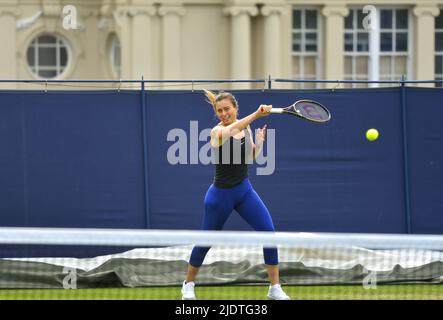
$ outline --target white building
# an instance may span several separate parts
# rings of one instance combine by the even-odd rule
[[[440,15],[443,1],[429,0],[380,0],[376,1],[356,0],[96,0],[1,0],[0,5],[0,35],[2,46],[0,53],[0,78],[25,80],[42,79],[54,80],[91,79],[138,79],[157,80],[170,79],[189,80],[214,79],[264,79],[269,77],[290,79],[367,80],[398,80],[403,74],[407,79],[426,80],[443,79],[443,15]],[[37,88],[34,84],[2,84],[2,88]],[[240,83],[233,87],[238,88],[260,87],[265,84]],[[275,87],[312,87],[314,84],[288,85],[273,83]]]

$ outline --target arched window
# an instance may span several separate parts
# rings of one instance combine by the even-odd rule
[[[120,42],[116,34],[112,34],[110,38],[109,47],[109,55],[111,68],[113,73],[116,78],[121,78],[121,49]]]
[[[440,14],[435,19],[435,79],[438,80],[443,80],[443,10],[440,10]],[[443,87],[443,83],[438,83],[437,82],[436,87]]]

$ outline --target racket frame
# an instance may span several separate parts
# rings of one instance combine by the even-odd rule
[[[295,102],[289,106],[285,108],[272,108],[269,113],[278,114],[283,114],[283,113],[291,115],[296,116],[305,120],[318,123],[324,123],[328,122],[331,118],[331,114],[327,108],[323,105],[317,101],[304,99],[305,100],[299,100]],[[297,110],[296,105],[302,103],[311,103],[316,105],[319,106],[325,110],[328,115],[328,119],[326,120],[316,120],[312,118],[308,118],[302,115],[298,108]]]

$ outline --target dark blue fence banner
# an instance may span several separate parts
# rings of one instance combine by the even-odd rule
[[[286,106],[299,99],[312,99],[324,103],[331,111],[334,118],[326,125],[309,123],[299,119],[281,115],[273,115],[259,120],[252,124],[252,130],[268,124],[268,129],[274,130],[275,147],[264,164],[251,166],[249,172],[251,181],[272,214],[276,228],[283,231],[373,232],[405,233],[405,217],[402,160],[400,97],[398,89],[307,92],[234,92],[240,105],[240,116],[245,116],[255,111],[260,104],[271,104],[276,107]],[[150,189],[151,193],[151,218],[153,228],[199,228],[204,209],[203,202],[206,190],[212,182],[214,171],[213,164],[205,165],[201,155],[209,140],[207,131],[217,123],[213,110],[199,91],[177,94],[147,93]],[[226,229],[237,230],[251,229],[234,212],[226,224]],[[185,157],[180,162],[178,154],[173,165],[167,160],[168,150],[177,149],[184,144]],[[375,142],[368,142],[365,137],[366,130],[373,127],[381,131],[381,138]],[[268,132],[268,143],[272,138]]]
[[[143,178],[140,173],[143,169],[140,97],[140,93],[33,93],[0,93],[0,196],[0,226],[46,227],[58,227],[139,228],[144,226]]]
[[[441,120],[443,116],[443,91],[438,89],[430,89],[408,88],[406,98],[407,120],[408,156],[409,162],[411,219],[412,233],[423,234],[443,234],[443,229],[443,126]]]
[[[214,167],[209,145],[209,131],[218,122],[202,91],[145,91],[144,103],[140,91],[52,92],[9,91],[0,93],[0,226],[52,227],[137,228],[170,229],[199,229],[204,211],[204,196],[213,179]],[[403,123],[401,87],[377,89],[233,91],[240,105],[240,118],[254,112],[260,104],[271,104],[275,107],[284,107],[300,99],[314,99],[326,105],[333,115],[328,124],[315,124],[284,115],[272,115],[258,120],[251,125],[253,130],[267,125],[268,132],[262,157],[249,167],[249,177],[254,187],[270,211],[277,231],[395,233],[407,233],[409,221],[411,232],[443,234],[443,127],[440,123],[443,111],[438,102],[443,98],[443,90],[406,87],[406,117]],[[252,230],[234,211],[224,227],[228,230]],[[379,139],[372,142],[365,139],[365,131],[374,127],[380,131]],[[405,163],[404,146],[408,149]],[[406,125],[406,138],[402,133]],[[409,185],[405,187],[407,173]],[[146,117],[143,122],[143,107]]]

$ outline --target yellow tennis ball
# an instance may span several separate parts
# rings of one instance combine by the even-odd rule
[[[367,130],[366,134],[366,138],[370,141],[374,141],[378,139],[379,133],[376,129],[372,128],[368,130]]]

